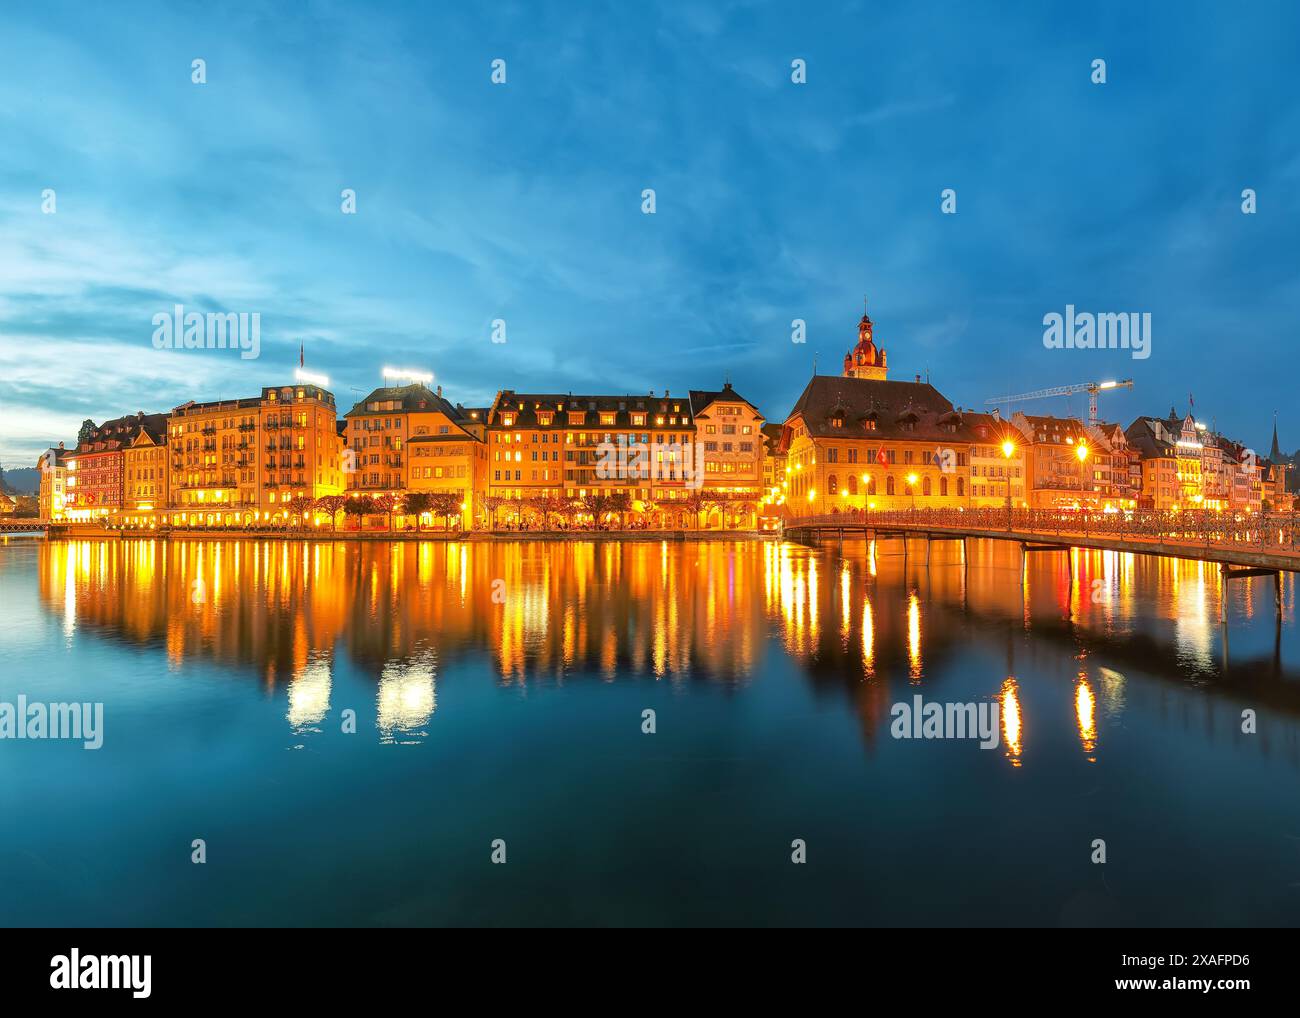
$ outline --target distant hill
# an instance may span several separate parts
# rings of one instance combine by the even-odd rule
[[[38,493],[39,485],[39,473],[36,467],[23,468],[6,470],[0,476],[0,490],[10,494],[21,494],[34,495]]]

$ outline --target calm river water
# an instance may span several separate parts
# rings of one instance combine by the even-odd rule
[[[0,740],[0,922],[9,925],[627,924],[1288,925],[1300,922],[1300,664],[1293,576],[1285,577],[1279,625],[1271,578],[1233,581],[1223,629],[1217,567],[1096,552],[1054,554],[1032,555],[1022,580],[1015,546],[934,544],[902,544],[649,543],[10,542],[0,545],[0,702],[102,702],[103,748],[68,741]],[[919,695],[928,701],[998,705],[999,743],[892,738],[891,707]],[[195,838],[206,843],[206,863],[191,862]],[[1242,733],[1243,710],[1255,711],[1255,733]],[[803,840],[806,863],[791,862],[794,840]]]

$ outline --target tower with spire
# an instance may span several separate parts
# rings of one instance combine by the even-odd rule
[[[866,311],[864,299],[864,313],[859,324],[859,335],[857,345],[845,355],[842,376],[883,381],[887,379],[887,364],[886,351],[873,343],[873,323]]]

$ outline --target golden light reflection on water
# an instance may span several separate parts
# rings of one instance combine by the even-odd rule
[[[1061,735],[1095,759],[1107,720],[1123,713],[1132,697],[1123,671],[1162,667],[1171,675],[1216,667],[1221,593],[1215,570],[1196,563],[1087,552],[1032,555],[1018,584],[1019,552],[974,541],[961,553],[926,561],[860,541],[832,551],[776,542],[502,543],[202,542],[178,541],[48,542],[38,552],[40,598],[69,641],[105,634],[120,640],[157,643],[174,669],[205,659],[240,668],[287,693],[286,720],[295,731],[318,727],[339,698],[340,662],[373,682],[381,731],[391,741],[417,739],[436,711],[436,676],[467,656],[487,656],[500,683],[521,687],[585,674],[613,681],[639,675],[667,681],[780,682],[787,658],[816,686],[841,686],[860,716],[864,739],[876,739],[898,685],[916,685],[930,676],[962,675],[961,698],[998,697],[1008,760],[1022,764],[1025,703],[1039,719],[1041,745]],[[1063,668],[1050,718],[1014,655],[1031,640]],[[1272,603],[1239,581],[1232,610],[1237,619]],[[1093,640],[1087,679],[1078,680],[1079,639]],[[1294,580],[1287,578],[1283,606],[1294,604]]]
[[[852,624],[851,574],[848,562],[846,561],[842,564],[841,571],[840,598],[841,620],[841,634],[843,643],[846,648],[850,639]]]
[[[295,732],[315,729],[328,715],[330,707],[331,675],[329,661],[322,656],[309,661],[306,666],[293,676],[289,686],[287,719]]]
[[[1096,712],[1096,698],[1085,675],[1081,674],[1076,688],[1075,703],[1076,717],[1080,741],[1089,761],[1094,763],[1096,758],[1092,755],[1096,747],[1097,741]]]
[[[380,677],[377,698],[377,718],[382,743],[411,743],[427,735],[423,730],[436,711],[436,697],[435,684],[436,664],[433,652],[425,650],[404,661],[389,661],[384,664]]]
[[[919,598],[914,590],[909,596],[908,607],[908,641],[909,677],[913,683],[919,682],[922,674],[921,635],[921,615]]]
[[[1022,740],[1022,720],[1018,687],[1015,678],[1007,677],[1002,685],[1001,696],[1002,739],[1006,749],[1006,755],[1014,767],[1020,767],[1023,749]]]
[[[864,671],[867,677],[874,677],[874,626],[871,601],[869,597],[865,597],[863,603],[862,628],[862,651]]]

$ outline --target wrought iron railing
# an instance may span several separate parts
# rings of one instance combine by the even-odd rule
[[[1161,544],[1190,544],[1300,553],[1300,514],[1233,514],[1229,512],[1195,511],[1172,512],[1148,510],[1114,512],[1003,508],[943,509],[876,510],[850,509],[838,512],[789,519],[786,529],[802,526],[836,526],[909,527],[979,531],[996,531],[1069,537],[1106,537]]]

